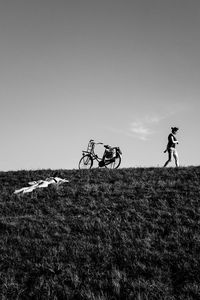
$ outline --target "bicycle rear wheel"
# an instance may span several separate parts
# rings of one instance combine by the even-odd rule
[[[79,164],[79,169],[89,169],[91,168],[93,164],[93,160],[91,156],[87,154],[88,155],[85,155],[80,159]]]
[[[116,169],[120,166],[121,162],[121,157],[122,156],[118,155],[109,161],[111,162],[109,164],[107,160],[107,163],[105,160],[105,167],[109,169]]]

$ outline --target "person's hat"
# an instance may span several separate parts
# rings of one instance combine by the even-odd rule
[[[177,127],[171,127],[171,130],[174,131],[178,131],[180,129]]]

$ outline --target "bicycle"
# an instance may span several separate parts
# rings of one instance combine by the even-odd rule
[[[122,153],[119,147],[112,147],[108,145],[104,145],[105,150],[103,155],[101,159],[94,151],[95,145],[103,145],[103,143],[99,142],[97,143],[93,141],[95,140],[90,140],[86,151],[82,151],[82,157],[79,162],[79,169],[91,169],[95,160],[98,162],[98,166],[101,167],[105,167],[111,169],[115,169],[119,167],[121,163],[121,157]]]

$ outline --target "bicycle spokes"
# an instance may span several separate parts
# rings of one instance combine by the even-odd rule
[[[91,168],[93,164],[93,160],[91,156],[89,155],[84,155],[81,159],[79,163],[79,169],[89,169]]]

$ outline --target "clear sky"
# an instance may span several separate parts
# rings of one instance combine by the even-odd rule
[[[178,126],[180,130],[177,136],[179,143],[178,148],[181,166],[200,165],[200,141],[199,137],[200,119],[200,0],[43,0],[5,0],[0,2],[0,121],[1,138],[0,157],[0,170],[36,169],[40,168],[63,169],[77,168],[81,153],[86,147],[89,139],[120,146],[123,153],[121,167],[141,167],[162,166],[168,157],[164,152],[171,126]],[[99,153],[103,152],[98,145]]]

